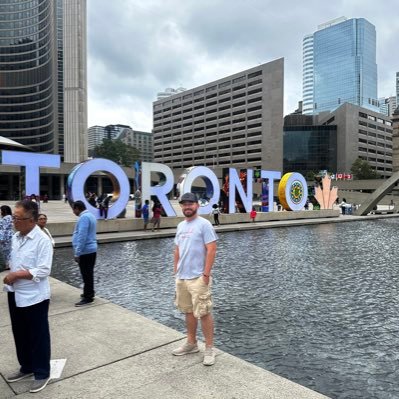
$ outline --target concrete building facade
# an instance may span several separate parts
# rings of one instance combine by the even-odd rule
[[[129,127],[122,130],[117,138],[126,144],[139,150],[140,154],[139,160],[146,162],[153,162],[153,134],[149,132],[138,131],[133,129]]]
[[[178,170],[197,165],[202,165],[215,168],[226,168],[230,167],[278,170],[282,169],[283,92],[284,59],[281,58],[183,92],[153,103],[153,119],[154,161],[162,163]]]
[[[290,144],[284,150],[285,165],[291,165],[294,159],[297,165],[312,165],[312,169],[307,170],[302,167],[301,171],[305,174],[310,171],[317,172],[314,168],[316,165],[333,173],[342,173],[349,174],[353,163],[358,158],[365,159],[382,178],[389,178],[392,174],[392,156],[393,150],[392,137],[393,133],[392,122],[387,116],[346,102],[333,112],[325,112],[315,116],[295,115],[288,115],[289,120],[284,127],[284,135],[289,137],[289,141],[285,140],[284,144]],[[303,143],[304,139],[308,141]],[[335,165],[336,169],[332,169]]]
[[[60,154],[64,161],[74,158],[78,161],[87,158],[87,148],[84,144],[86,127],[77,131],[77,125],[70,126],[70,119],[78,119],[83,121],[80,125],[84,126],[86,118],[86,98],[70,97],[64,93],[64,88],[73,87],[86,87],[85,61],[86,53],[85,43],[86,15],[85,17],[86,0],[28,1],[3,0],[0,12],[0,80],[1,84],[0,99],[0,135],[9,138],[29,147],[34,151]],[[76,63],[79,63],[80,74],[78,80],[69,79]],[[74,134],[80,135],[80,140],[71,140]],[[74,28],[79,24],[80,36]],[[75,154],[81,154],[77,159]]]

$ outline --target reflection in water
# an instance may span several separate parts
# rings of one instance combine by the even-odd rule
[[[395,241],[397,220],[386,220],[272,229],[224,234],[220,236],[218,252],[214,274],[214,292],[216,332],[216,345],[221,349],[266,369],[334,398],[399,398],[399,392],[399,332],[398,271]],[[125,307],[184,332],[183,316],[175,310],[173,305],[174,285],[172,261],[173,239],[148,240],[101,245],[99,249],[97,269],[95,274],[97,294]],[[77,287],[81,282],[78,268],[73,261],[71,249],[56,249],[53,276]]]

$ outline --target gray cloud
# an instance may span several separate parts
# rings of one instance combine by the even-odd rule
[[[395,40],[398,36],[399,24],[394,18],[386,19],[395,8],[395,1],[388,0],[378,4],[370,0],[344,0],[332,2],[308,1],[232,0],[146,0],[88,0],[89,96],[89,124],[120,123],[132,124],[138,129],[151,130],[152,101],[156,98],[156,93],[167,87],[181,86],[190,88],[277,58],[285,57],[285,113],[291,112],[301,98],[302,72],[302,39],[304,35],[315,31],[318,24],[343,15],[350,17],[364,17],[374,24],[377,30],[377,59],[379,71],[379,96],[393,95],[395,72],[399,70],[398,60],[395,56]]]

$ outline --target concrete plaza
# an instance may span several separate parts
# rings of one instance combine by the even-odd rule
[[[216,364],[210,368],[202,365],[202,352],[180,357],[171,356],[171,350],[183,342],[184,336],[180,333],[98,297],[92,305],[82,308],[75,308],[74,304],[79,298],[80,290],[59,281],[51,279],[52,299],[50,307],[50,322],[52,342],[52,359],[66,359],[66,364],[60,379],[50,380],[49,386],[35,396],[42,399],[81,398],[87,399],[110,398],[133,398],[140,399],[159,398],[172,399],[199,398],[298,399],[319,399],[326,397],[290,381],[221,351],[217,350]],[[0,348],[0,395],[1,399],[33,397],[29,392],[30,380],[23,380],[9,385],[5,380],[5,376],[17,370],[18,367],[8,314],[6,293],[0,292],[0,299],[0,334],[2,341]],[[1,279],[6,273],[0,273]]]

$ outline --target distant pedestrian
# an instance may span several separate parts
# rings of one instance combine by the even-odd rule
[[[149,200],[145,200],[145,202],[142,208],[142,214],[144,225],[144,230],[147,230],[147,228],[149,221]]]
[[[13,236],[10,263],[10,272],[5,276],[3,281],[8,292],[8,300],[10,316],[18,360],[20,367],[19,371],[5,379],[10,383],[18,381],[33,375],[34,379],[30,388],[30,392],[38,392],[45,388],[50,379],[50,358],[51,350],[48,314],[50,298],[50,288],[48,277],[51,271],[53,252],[52,246],[48,238],[37,225],[38,213],[37,203],[30,201],[18,201],[15,206],[13,216],[14,226],[17,233]]]
[[[105,220],[107,220],[108,216],[108,212],[110,199],[111,197],[106,194],[102,194],[102,196],[97,200],[99,204],[100,216],[100,217],[104,217]]]
[[[156,203],[155,203],[152,209],[153,214],[151,222],[153,223],[152,231],[154,231],[156,227],[159,232],[161,219],[162,208],[161,204],[158,202]]]
[[[4,266],[5,270],[9,270],[9,264],[11,252],[12,238],[14,233],[13,229],[12,216],[12,212],[10,206],[4,205],[0,207],[1,214],[0,227],[0,247],[2,255],[4,262]]]
[[[88,203],[94,207],[96,208],[96,194],[94,193],[89,193]]]
[[[345,215],[346,213],[346,209],[347,205],[346,200],[344,197],[342,201],[339,205],[341,207],[342,215]]]
[[[46,226],[47,222],[47,217],[45,214],[41,213],[38,216],[38,221],[37,223],[38,225],[45,234],[47,235],[51,242],[53,247],[55,247],[55,242],[50,232]]]
[[[77,306],[81,306],[89,304],[93,302],[95,294],[94,287],[94,269],[96,258],[97,247],[96,232],[97,219],[91,213],[86,210],[85,204],[81,201],[77,201],[73,203],[73,213],[79,217],[73,233],[72,243],[74,251],[74,259],[79,265],[84,285],[81,300],[74,305]]]
[[[203,364],[209,367],[215,363],[215,354],[213,348],[214,325],[211,311],[212,307],[211,288],[211,272],[215,257],[217,236],[211,223],[198,215],[199,204],[196,195],[192,193],[184,193],[180,201],[185,220],[179,223],[175,238],[174,263],[174,272],[176,276],[176,307],[185,314],[187,333],[187,341],[180,347],[172,351],[172,355],[179,356],[199,352],[196,335],[198,319],[201,320],[202,331],[205,338],[205,348]]]
[[[250,218],[254,224],[257,214],[257,213],[254,207],[253,207],[251,211],[250,212]]]
[[[215,204],[212,206],[212,210],[211,213],[213,216],[214,220],[214,224],[215,226],[219,226],[220,225],[219,218],[220,210],[217,204]]]

